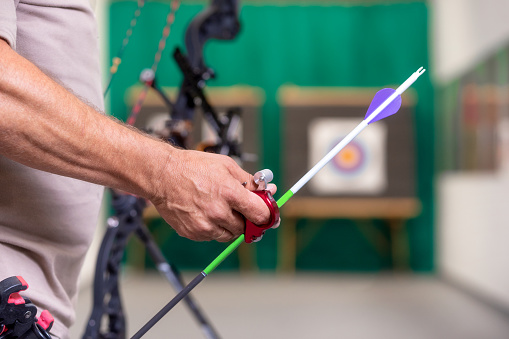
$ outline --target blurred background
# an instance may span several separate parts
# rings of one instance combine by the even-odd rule
[[[365,0],[352,1],[240,0],[240,33],[231,41],[210,40],[202,51],[206,65],[214,70],[216,77],[207,82],[206,94],[214,107],[237,107],[243,111],[238,136],[246,156],[243,166],[251,173],[263,168],[272,169],[281,196],[336,142],[361,121],[374,94],[383,87],[396,88],[421,66],[428,70],[404,95],[401,112],[368,128],[325,169],[281,209],[282,223],[278,231],[268,231],[260,243],[240,246],[196,291],[195,297],[222,338],[386,338],[509,338],[509,329],[509,231],[509,73],[509,2],[505,0],[441,0],[427,1]],[[103,43],[105,83],[109,80],[109,68],[122,46],[136,10],[141,10],[106,99],[107,112],[126,121],[142,90],[140,71],[151,67],[171,8],[171,1],[96,1],[95,5]],[[134,239],[128,244],[123,261],[122,287],[130,334],[134,332],[175,295],[173,289],[157,272],[142,243]],[[190,279],[211,262],[226,246],[218,243],[196,243],[180,237],[159,217],[147,211],[144,220],[167,259]],[[181,1],[155,75],[158,86],[174,101],[183,78],[173,56],[176,46],[185,50],[184,37],[187,26],[196,15],[209,5],[209,1]],[[192,315],[180,304],[146,338],[203,338]],[[96,255],[106,227],[99,224],[96,245],[91,249],[83,275],[75,337],[80,337],[91,307],[91,288]],[[151,130],[170,115],[164,101],[151,89],[138,116],[138,127]],[[210,131],[197,111],[193,137],[194,145],[211,140]],[[112,210],[105,202],[105,220]]]

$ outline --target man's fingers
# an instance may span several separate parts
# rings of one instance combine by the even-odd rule
[[[242,214],[246,218],[255,224],[262,225],[268,222],[270,218],[270,210],[262,199],[257,195],[251,192],[259,189],[258,184],[254,183],[253,175],[249,174],[239,167],[235,162],[228,168],[234,179],[237,179],[240,184],[231,183],[228,187],[228,194],[224,195],[230,205],[235,210]],[[276,193],[277,187],[273,184],[269,184],[267,188],[273,196]]]
[[[245,171],[240,167],[232,160],[231,160],[228,165],[228,169],[232,176],[240,182],[247,190],[251,191],[258,190],[258,184],[255,184],[253,176],[249,173]]]
[[[257,195],[239,185],[238,188],[231,190],[231,194],[228,198],[230,205],[233,209],[237,211],[241,214],[246,218],[255,224],[260,225],[267,223],[270,217],[270,211],[268,207],[262,199]]]
[[[243,187],[250,191],[258,190],[258,186],[254,181],[253,175],[250,174],[241,169],[241,168],[237,166],[233,168],[230,168],[230,172],[235,179],[236,179],[241,183]]]
[[[270,228],[275,229],[279,227],[281,222],[281,218],[279,218],[277,222]]]
[[[269,184],[267,188],[270,192],[273,197],[276,194],[277,190],[277,186],[274,184]]]
[[[231,210],[231,212],[228,216],[228,217],[216,222],[224,228],[233,236],[231,237],[237,237],[244,233],[245,223],[245,221],[242,215],[238,212],[234,210]]]
[[[214,240],[218,242],[228,242],[234,239],[235,237],[231,232],[224,228],[220,227],[221,228],[218,228],[223,230],[221,234],[217,237]]]

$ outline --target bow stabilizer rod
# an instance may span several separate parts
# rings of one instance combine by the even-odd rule
[[[396,113],[401,106],[401,94],[413,84],[426,70],[422,67],[415,72],[401,85],[396,90],[389,88],[385,88],[377,92],[369,107],[364,120],[355,128],[315,165],[293,186],[276,202],[279,209],[347,145],[363,130],[370,124],[374,122],[385,118]],[[180,292],[136,333],[131,339],[139,339],[161,319],[202,281],[208,275],[238,247],[245,241],[244,233],[233,242],[201,272]]]

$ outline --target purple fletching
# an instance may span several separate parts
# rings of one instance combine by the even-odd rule
[[[367,119],[383,102],[393,94],[396,90],[389,88],[384,88],[376,93],[370,105],[366,114],[365,119]],[[391,103],[370,122],[371,123],[385,118],[396,113],[401,107],[402,99],[399,94]]]

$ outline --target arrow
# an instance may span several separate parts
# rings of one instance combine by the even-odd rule
[[[328,153],[314,166],[292,187],[277,201],[278,208],[280,208],[349,143],[365,128],[372,123],[390,116],[396,113],[401,106],[401,94],[413,84],[426,70],[422,67],[415,72],[401,85],[396,90],[389,88],[382,89],[376,93],[370,105],[363,121],[355,128]],[[184,298],[208,275],[238,247],[244,242],[245,236],[241,235],[232,243],[215,259],[182,290],[162,309],[137,332],[131,339],[139,339],[152,327],[168,312]]]
[[[413,84],[426,70],[422,67],[415,72],[400,86],[395,90],[388,87],[377,92],[369,107],[364,120],[355,128],[328,153],[292,187],[278,200],[278,206],[282,206],[296,193],[349,143],[365,128],[372,123],[390,116],[396,113],[401,106],[401,94]]]

